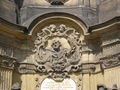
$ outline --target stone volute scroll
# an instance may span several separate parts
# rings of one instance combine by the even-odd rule
[[[35,48],[34,53],[35,51],[35,60],[37,68],[37,71],[41,73],[45,73],[49,75],[49,77],[56,81],[62,81],[69,76],[70,73],[75,72],[79,70],[80,70],[80,64],[81,52],[81,48],[80,33],[78,32],[73,28],[67,27],[66,25],[62,24],[58,25],[52,24],[50,25],[45,27],[40,31],[42,32],[37,33],[37,37],[35,41],[34,42]]]

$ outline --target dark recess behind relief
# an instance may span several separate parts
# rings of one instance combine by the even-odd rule
[[[64,5],[64,3],[63,2],[58,0],[55,0],[51,2],[51,5]]]
[[[14,0],[14,1],[20,10],[21,6],[22,8],[23,2],[24,0]]]

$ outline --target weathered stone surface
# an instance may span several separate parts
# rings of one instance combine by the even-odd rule
[[[7,0],[0,0],[0,14],[1,12],[0,17],[1,17],[6,20],[13,23],[16,23],[16,14],[15,9],[16,7],[14,2]]]
[[[57,26],[57,25],[52,24],[48,26],[43,28],[42,31],[43,32],[37,33],[37,38],[34,43],[35,45],[35,59],[38,71],[42,73],[48,73],[50,77],[57,81],[63,81],[65,77],[69,76],[67,74],[73,71],[72,67],[74,67],[79,64],[81,56],[81,42],[79,38],[80,38],[80,33],[79,33],[73,28],[67,27],[66,25],[62,24]]]
[[[85,19],[83,20],[86,24],[90,25],[94,25],[95,24],[104,22],[115,17],[120,15],[119,5],[120,1],[118,0],[105,0],[101,1],[95,0],[73,0],[75,1],[70,0],[65,3],[65,6],[52,6],[45,0],[20,0],[20,2],[16,0],[12,0],[10,1],[6,0],[2,0],[1,2],[0,11],[1,12],[5,14],[1,14],[1,17],[13,23],[15,23],[26,26],[25,23],[28,22],[29,22],[28,27],[32,21],[30,21],[31,17],[34,18],[31,20],[33,20],[38,17],[42,15],[47,13],[58,12],[68,13],[76,16],[82,19]],[[7,14],[8,13],[10,14]]]
[[[25,27],[29,27],[29,26],[32,22],[34,20],[39,17],[48,13],[54,13],[55,15],[55,12],[63,13],[63,14],[65,13],[70,14],[79,18],[85,22],[86,24],[91,25],[95,24],[97,21],[96,13],[95,11],[90,9],[91,8],[85,7],[81,7],[83,8],[79,7],[72,8],[70,7],[62,7],[62,6],[57,8],[56,6],[56,8],[52,7],[43,7],[37,6],[39,7],[32,6],[30,6],[26,8],[22,8],[21,11],[21,19],[22,25],[27,26]]]
[[[111,19],[117,16],[120,16],[119,9],[120,0],[103,0],[99,6],[99,23],[101,23],[109,20],[110,19]]]
[[[99,89],[103,89],[107,88],[109,90],[118,89],[115,84],[112,88],[111,86],[116,83],[119,88],[120,86],[120,26],[120,17],[118,17],[111,19],[114,15],[119,16],[118,4],[120,3],[119,0],[100,0],[99,5],[96,0],[81,0],[81,2],[77,2],[77,0],[70,0],[67,2],[65,2],[63,6],[52,6],[46,1],[39,0],[25,0],[22,5],[15,1],[15,5],[19,5],[14,9],[19,11],[15,14],[17,14],[17,24],[19,20],[22,21],[22,25],[29,27],[28,29],[22,26],[17,25],[9,22],[1,18],[0,19],[0,87],[3,90],[9,90],[13,87],[21,87],[22,90],[36,90],[41,88],[40,86],[45,78],[50,78],[54,82],[58,84],[68,78],[74,80],[76,86],[76,90],[97,90],[98,83],[100,86]],[[14,1],[6,1],[7,2],[11,2],[13,6]],[[1,5],[1,6],[8,7],[8,6]],[[99,6],[96,8],[96,4]],[[106,87],[100,85],[106,85]],[[4,0],[0,2],[5,2]],[[19,14],[21,16],[18,18]],[[103,22],[107,20],[110,21]],[[100,22],[103,24],[98,24]],[[94,6],[95,8],[91,7]],[[10,17],[11,19],[11,12]],[[98,25],[92,25],[96,24]]]

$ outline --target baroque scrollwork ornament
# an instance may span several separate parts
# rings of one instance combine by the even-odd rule
[[[64,80],[64,78],[68,77],[68,74],[72,72],[73,68],[74,67],[75,67],[80,63],[81,53],[81,48],[80,33],[78,32],[73,28],[66,27],[66,26],[62,24],[60,25],[56,25],[52,24],[42,29],[43,30],[39,33],[37,33],[37,37],[34,43],[35,45],[35,51],[34,49],[35,54],[35,58],[37,69],[39,72],[43,73],[47,73],[50,75],[48,76],[52,78],[56,81],[60,81]]]

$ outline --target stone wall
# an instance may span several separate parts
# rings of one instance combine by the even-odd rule
[[[119,5],[120,1],[118,0],[104,0],[104,2],[103,0],[99,6],[99,11],[98,9],[99,15],[99,23],[101,23],[106,21],[110,19],[120,15],[119,11],[120,9],[119,10]]]
[[[0,0],[0,14],[1,12],[0,17],[1,17],[6,20],[13,23],[16,23],[16,14],[15,9],[16,11],[16,6],[14,2],[7,0]]]
[[[107,23],[97,25],[92,27],[87,27],[82,21],[73,18],[69,16],[58,16],[53,16],[47,16],[41,20],[36,23],[31,30],[27,33],[22,32],[23,28],[24,27],[16,28],[13,23],[12,26],[7,23],[1,23],[0,26],[0,72],[2,83],[0,83],[1,89],[5,90],[5,88],[10,88],[15,85],[20,85],[22,90],[34,90],[40,88],[41,82],[47,78],[51,78],[57,82],[62,82],[64,79],[69,78],[73,80],[76,84],[78,90],[97,90],[97,85],[102,84],[106,85],[106,86],[111,88],[112,84],[117,84],[118,87],[120,87],[120,77],[119,73],[120,69],[120,43],[119,18],[116,20],[111,20],[111,23],[105,22]],[[90,32],[88,28],[93,28]],[[4,83],[7,82],[7,84]]]

